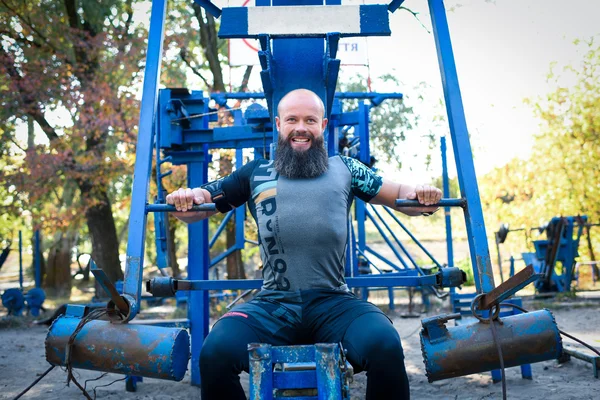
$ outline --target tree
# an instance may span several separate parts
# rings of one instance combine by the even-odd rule
[[[15,0],[0,0],[0,83],[3,132],[15,145],[1,155],[18,160],[12,169],[3,172],[5,181],[19,192],[25,209],[35,210],[39,223],[50,230],[71,235],[85,222],[91,239],[93,258],[113,281],[123,278],[119,260],[119,243],[111,206],[111,184],[132,166],[125,154],[132,154],[138,103],[135,97],[136,86],[140,83],[139,70],[143,61],[145,29],[133,23],[133,1],[79,2],[75,0],[41,0],[26,2]],[[32,119],[46,138],[45,143],[26,148],[20,145],[14,127],[18,120]],[[63,246],[62,252],[71,251]]]
[[[203,88],[210,93],[227,92],[223,75],[223,65],[227,59],[227,40],[219,39],[217,32],[218,25],[216,20],[195,2],[191,1],[180,1],[174,3],[170,11],[171,15],[179,21],[186,21],[176,26],[166,38],[167,48],[179,56],[166,60],[162,81],[171,86],[181,86],[188,87],[190,83],[186,77],[190,71],[199,80]],[[245,278],[244,266],[240,251],[235,251],[226,258],[228,279],[241,279]],[[224,176],[232,172],[233,151],[223,150],[219,152],[219,175]],[[235,217],[232,217],[226,229],[226,248],[231,247],[235,242]],[[248,86],[248,80],[253,67],[249,66],[246,69],[240,85],[237,91],[246,91]],[[226,125],[228,118],[224,117],[217,122],[221,126]],[[173,241],[175,234],[168,236]],[[173,242],[171,248],[176,247]],[[179,268],[173,264],[171,267]],[[180,78],[175,80],[171,77]]]
[[[534,227],[549,221],[553,216],[581,215],[586,214],[592,222],[600,222],[599,184],[600,180],[600,120],[597,113],[600,108],[600,47],[596,38],[586,42],[580,41],[575,43],[586,52],[578,66],[568,66],[558,73],[551,71],[547,80],[556,88],[544,98],[529,102],[541,123],[541,132],[536,136],[531,157],[526,160],[515,159],[505,166],[492,171],[482,178],[482,199],[490,223],[495,227],[501,222],[510,222],[512,227]],[[600,237],[600,232],[591,231],[596,239]]]

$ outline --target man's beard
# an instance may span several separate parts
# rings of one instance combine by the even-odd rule
[[[297,135],[291,134],[286,141],[280,135],[279,137],[274,166],[278,173],[283,176],[290,179],[315,178],[325,173],[328,168],[328,155],[325,149],[323,136],[316,137],[310,136],[312,143],[310,148],[304,151],[298,151],[294,150],[291,144],[291,139],[295,136],[306,137],[306,135]]]

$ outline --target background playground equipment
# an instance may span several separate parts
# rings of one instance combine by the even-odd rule
[[[165,365],[149,364],[147,347],[144,340],[131,353],[128,349],[133,340],[148,339],[152,328],[132,323],[140,309],[146,224],[147,214],[174,210],[163,204],[147,204],[153,149],[165,156],[157,161],[158,168],[167,161],[188,166],[188,187],[197,187],[206,182],[211,148],[254,148],[255,157],[273,153],[272,143],[277,141],[277,133],[272,124],[278,101],[290,90],[303,87],[313,90],[325,102],[326,116],[335,121],[335,90],[340,63],[336,56],[339,39],[345,36],[390,35],[388,13],[396,11],[403,1],[395,0],[386,5],[341,6],[338,0],[323,2],[296,0],[256,0],[256,8],[230,7],[222,10],[207,0],[196,0],[210,13],[221,18],[220,36],[226,38],[258,38],[260,43],[261,77],[268,109],[268,124],[252,124],[264,111],[256,107],[246,110],[245,116],[232,110],[234,118],[247,118],[237,126],[210,129],[209,124],[216,111],[209,108],[210,99],[197,92],[186,90],[158,89],[166,7],[166,0],[153,0],[136,156],[123,295],[119,292],[100,270],[91,270],[111,298],[104,313],[122,320],[110,325],[111,335],[126,338],[117,344],[97,331],[108,325],[92,323],[93,319],[76,309],[67,316],[57,319],[50,330],[47,345],[60,356],[47,358],[52,364],[172,379],[172,373],[157,370]],[[458,207],[463,210],[469,241],[474,279],[478,295],[474,307],[495,317],[501,302],[539,277],[529,270],[516,275],[499,286],[495,286],[477,183],[444,6],[441,0],[429,1],[461,194],[459,199],[443,199],[439,205],[443,207]],[[188,226],[188,280],[159,277],[147,283],[148,291],[159,296],[181,290],[189,290],[188,311],[191,339],[191,384],[200,385],[199,356],[203,341],[208,332],[208,290],[260,288],[261,280],[223,281],[208,280],[210,269],[208,223],[203,221]],[[459,370],[452,369],[436,356],[440,345],[445,352],[458,347],[477,357],[481,333],[495,335],[497,320],[487,324],[480,320],[457,330],[445,328],[443,315],[423,322],[423,356],[430,371],[440,378],[484,371],[501,366],[503,358],[499,355],[497,363],[488,363],[481,357]],[[464,275],[457,268],[442,268],[434,275],[423,274],[415,267],[418,276],[352,275],[358,268],[358,258],[349,250],[347,283],[352,287],[432,287],[457,286],[464,282]],[[544,331],[527,329],[530,319],[519,315],[507,317],[517,333],[513,340],[524,350],[519,354],[508,353],[507,365],[517,365],[551,359],[561,352],[560,340],[556,340],[540,351],[526,345],[555,327],[553,319],[544,314]],[[363,103],[356,114],[339,114],[339,124],[331,123],[325,136],[329,154],[337,154],[339,128],[348,120],[358,121],[360,145],[356,155],[367,165],[370,161],[368,134],[368,106]],[[173,365],[190,355],[186,346],[171,346],[174,338],[182,332],[178,328],[160,327],[161,346],[155,349],[167,365]],[[83,360],[70,358],[85,344],[94,344],[89,357],[97,361],[89,366]],[[397,200],[397,207],[419,207],[417,201]],[[357,203],[356,219],[363,222],[368,212]],[[77,339],[78,332],[86,328],[92,342]],[[128,366],[137,362],[149,367],[133,372]],[[194,206],[194,210],[214,210],[214,205]],[[237,247],[246,244],[241,233]],[[164,193],[159,186],[158,199]],[[356,242],[361,246],[361,232]],[[156,176],[165,177],[159,169]],[[270,398],[267,390],[263,398]]]
[[[3,306],[7,309],[8,315],[20,316],[24,310],[32,316],[37,317],[43,309],[43,304],[46,298],[45,292],[41,287],[41,261],[40,234],[37,229],[34,234],[34,263],[35,287],[25,291],[24,288],[23,264],[22,253],[22,233],[20,230],[18,235],[19,263],[19,288],[9,288],[3,291],[1,298]],[[7,259],[11,243],[0,254],[0,269]]]
[[[525,265],[532,265],[537,273],[543,276],[534,284],[538,293],[568,292],[572,290],[572,282],[579,279],[579,269],[581,265],[590,265],[593,284],[597,280],[596,267],[596,261],[578,262],[580,240],[585,228],[587,232],[588,247],[592,258],[594,257],[590,236],[590,228],[599,225],[590,223],[586,215],[582,216],[553,217],[547,224],[540,227],[510,229],[509,224],[502,224],[495,234],[495,239],[499,263],[501,259],[500,244],[504,243],[509,232],[525,232],[526,236],[531,232],[537,231],[546,235],[545,239],[531,240],[535,252],[522,252],[522,260]],[[515,258],[510,256],[510,276],[515,275]]]

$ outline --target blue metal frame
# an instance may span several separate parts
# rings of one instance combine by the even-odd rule
[[[461,193],[461,197],[467,199],[468,205],[465,209],[465,221],[470,248],[470,252],[476,288],[478,293],[491,291],[495,286],[485,226],[472,154],[454,57],[444,5],[442,0],[428,0],[438,57],[449,124]]]
[[[261,47],[259,56],[264,93],[268,106],[268,115],[256,119],[264,125],[260,131],[250,118],[248,124],[225,128],[208,129],[209,117],[198,118],[196,114],[205,114],[209,111],[208,100],[198,92],[185,93],[170,90],[158,91],[166,9],[166,0],[154,0],[152,8],[136,157],[123,298],[131,305],[128,319],[134,318],[138,311],[141,288],[146,218],[149,207],[147,203],[153,144],[162,149],[173,164],[187,164],[189,186],[196,187],[207,181],[208,148],[262,148],[266,140],[276,143],[277,133],[273,126],[275,111],[282,96],[289,91],[301,87],[310,89],[321,97],[326,107],[326,116],[335,121],[333,116],[335,88],[340,63],[336,55],[340,32],[332,32],[322,36],[308,32],[301,36],[289,37],[272,37],[268,33],[255,35],[248,32],[244,37],[258,36]],[[487,292],[494,288],[492,269],[475,173],[446,17],[442,0],[428,0],[432,19],[461,191],[461,199],[449,199],[447,205],[464,207],[477,292]],[[199,385],[199,352],[208,329],[208,291],[190,291],[189,313],[192,341],[192,384]],[[189,225],[188,279],[207,281],[210,262],[208,252],[209,246],[208,223],[204,221]],[[364,222],[368,215],[364,203],[357,201],[356,206],[357,232],[351,229],[352,249],[356,249],[349,269],[356,275],[348,280],[356,286],[362,282],[365,286],[377,286],[383,277],[358,277],[359,261],[366,259],[365,252],[371,250],[366,244]],[[356,125],[360,144],[359,159],[366,163],[370,161],[368,128],[369,107],[362,101],[355,113],[340,114],[333,127],[327,131],[327,136],[337,133],[335,129],[347,125]],[[256,0],[256,6],[323,5],[322,0]],[[430,285],[430,276],[397,277],[397,282],[413,280],[410,286]],[[386,33],[382,24],[383,14],[369,30],[361,31],[365,35]],[[196,1],[217,16],[221,11],[208,0]],[[338,137],[326,137],[329,151],[335,153]],[[232,10],[224,9],[221,27],[233,26],[227,16]],[[401,6],[402,0],[393,0],[386,9],[392,12]],[[236,211],[236,226],[243,227],[243,210]],[[244,247],[243,230],[236,238],[236,246]],[[236,98],[234,94],[216,95],[212,98],[217,99]],[[381,100],[364,94],[374,106]],[[326,5],[341,5],[341,0],[330,0]],[[179,119],[180,128],[172,126],[173,119]],[[229,282],[218,282],[219,288],[225,288]],[[169,135],[159,135],[164,129],[168,129]],[[404,200],[400,205],[415,205]],[[165,194],[159,189],[158,200]],[[241,152],[235,156],[241,163]],[[159,172],[159,180],[166,175]],[[174,150],[179,146],[185,150]]]

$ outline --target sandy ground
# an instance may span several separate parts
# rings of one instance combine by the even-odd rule
[[[501,385],[492,383],[489,373],[478,374],[432,383],[427,383],[420,348],[418,331],[421,319],[403,319],[399,315],[407,310],[401,306],[389,313],[402,338],[406,356],[406,365],[410,380],[412,399],[501,399]],[[45,326],[33,325],[23,318],[10,324],[5,318],[0,325],[0,399],[12,399],[48,368],[44,353]],[[578,360],[560,365],[553,360],[532,365],[534,380],[522,380],[518,368],[507,369],[508,399],[600,399],[600,379],[593,378],[591,365]],[[200,399],[199,388],[190,386],[189,372],[182,382],[172,382],[146,378],[135,393],[126,392],[124,381],[119,381],[107,387],[100,387],[123,377],[111,373],[100,380],[87,383],[89,388],[96,388],[97,399]],[[530,309],[548,307],[552,309],[560,328],[600,348],[600,301],[578,299],[560,303],[533,304],[527,301],[525,306]],[[63,370],[55,368],[23,397],[41,399],[82,399],[82,394],[72,383],[70,387],[65,386],[66,374]],[[352,399],[365,399],[366,375],[362,373],[357,375],[351,387]],[[78,370],[76,376],[79,382],[98,377],[100,372]],[[247,374],[242,374],[243,385],[247,389],[248,383]],[[445,311],[438,308],[429,315]]]

